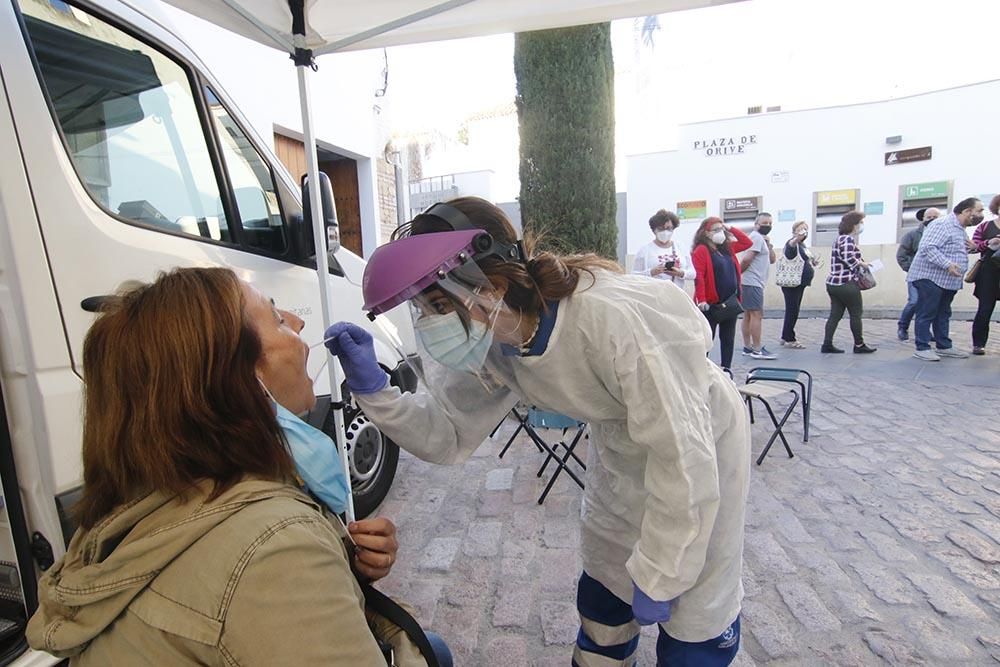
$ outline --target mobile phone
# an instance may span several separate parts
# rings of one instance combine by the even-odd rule
[[[670,270],[674,268],[676,261],[677,260],[669,260],[664,262],[664,269],[666,270]]]

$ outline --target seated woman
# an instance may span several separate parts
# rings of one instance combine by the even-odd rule
[[[373,632],[395,647],[395,665],[427,664],[406,636],[369,622],[357,576],[374,579],[387,575],[396,555],[395,526],[385,518],[357,521],[349,529],[358,550],[348,549],[349,530],[296,485],[295,442],[322,433],[293,416],[313,408],[315,398],[305,365],[310,350],[298,336],[304,322],[278,308],[226,268],[177,269],[123,294],[98,317],[85,339],[83,359],[86,394],[83,443],[84,493],[76,512],[81,525],[64,556],[39,582],[40,607],[27,627],[30,646],[72,660],[72,665],[260,665],[305,664],[355,666],[387,663]],[[311,489],[328,504],[338,488]]]

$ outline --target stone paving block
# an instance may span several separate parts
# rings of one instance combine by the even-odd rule
[[[933,502],[936,507],[951,514],[959,514],[963,515],[978,514],[980,511],[973,502],[973,498],[969,497],[960,496],[950,491],[937,488],[922,489],[922,494],[928,499]]]
[[[879,515],[903,537],[925,545],[940,543],[944,540],[944,536],[929,528],[926,524],[916,517],[908,513],[897,511],[884,511]]]
[[[552,598],[558,597],[554,593],[564,595],[566,599],[575,599],[576,589],[582,569],[579,552],[575,549],[563,549],[541,548],[537,553],[535,564],[539,571],[542,589]]]
[[[463,553],[468,556],[479,557],[486,557],[495,556],[499,551],[503,524],[498,521],[471,521],[466,539],[463,545]]]
[[[1000,547],[994,544],[988,542],[977,534],[968,529],[958,529],[947,533],[948,540],[965,551],[978,560],[982,562],[991,564],[1000,563]]]
[[[812,587],[802,581],[785,581],[777,583],[777,589],[783,601],[795,617],[809,631],[840,631],[841,623],[827,608],[819,598]]]
[[[415,618],[419,620],[421,625],[427,627],[433,627],[435,620],[437,606],[440,599],[443,586],[442,582],[415,578],[411,582],[406,595],[398,598],[412,605],[415,609]]]
[[[545,547],[554,548],[578,548],[580,543],[580,527],[578,522],[570,520],[556,521],[549,519],[543,527],[542,536],[542,541]]]
[[[831,587],[838,588],[849,587],[853,584],[850,579],[840,566],[830,556],[828,551],[822,548],[802,545],[795,547],[794,553],[796,557],[810,572],[811,576]]]
[[[540,614],[544,644],[549,645],[574,645],[579,627],[579,618],[575,605],[567,602],[543,601],[540,606]]]
[[[477,516],[484,518],[504,518],[513,511],[513,504],[511,493],[507,491],[484,491],[478,499]]]
[[[898,635],[878,629],[874,629],[865,633],[862,638],[872,652],[890,665],[922,665],[927,664],[918,651],[912,646],[912,642]]]
[[[836,589],[835,594],[842,606],[847,612],[846,618],[858,618],[867,619],[878,622],[883,620],[881,616],[874,610],[866,597],[860,593],[852,589]]]
[[[861,563],[856,562],[851,565],[871,592],[882,601],[891,604],[913,604],[916,600],[906,583],[881,564]]]
[[[489,491],[510,490],[512,487],[514,472],[514,468],[501,468],[492,470],[487,473],[485,484],[485,489]]]
[[[438,607],[435,617],[435,623],[430,629],[435,630],[444,637],[453,655],[455,665],[474,665],[479,663],[478,652],[479,647],[478,642],[482,621],[483,610],[478,608],[457,607],[441,603]]]
[[[929,656],[937,661],[963,661],[969,659],[972,655],[972,651],[964,642],[965,638],[958,633],[949,632],[938,622],[928,618],[923,618],[916,621],[914,629],[919,641],[926,649]]]
[[[519,665],[528,665],[528,649],[524,637],[504,636],[491,640],[486,646],[484,667],[511,667]]]
[[[757,663],[753,659],[747,651],[741,649],[737,654],[731,665],[734,667],[756,667]]]
[[[427,570],[442,572],[448,572],[450,569],[456,555],[461,547],[463,540],[460,538],[435,538],[430,541],[425,550],[420,563],[420,568]]]
[[[497,594],[497,599],[494,606],[492,621],[493,627],[518,627],[523,628],[527,627],[530,616],[534,608],[534,592],[531,586],[527,586],[521,581],[509,580],[500,584]]]
[[[970,463],[975,469],[982,470],[987,470],[1000,471],[1000,461],[996,457],[988,456],[975,452],[961,452],[957,455],[962,459]]]
[[[938,461],[944,459],[945,455],[936,447],[929,445],[918,445],[914,448],[930,460]]]
[[[541,532],[545,520],[543,508],[535,504],[531,504],[515,509],[513,518],[512,527],[509,537],[517,539],[535,539]]]
[[[1000,634],[993,635],[980,635],[977,639],[990,653],[990,654],[996,662],[1000,663]]]
[[[904,570],[904,576],[927,596],[928,601],[935,610],[944,615],[949,616],[968,618],[986,618],[985,613],[975,605],[961,592],[941,577],[910,572]]]
[[[981,493],[981,487],[978,483],[959,478],[953,475],[947,475],[942,478],[943,485],[960,496],[970,497],[974,497]]]
[[[967,552],[949,545],[949,547],[930,551],[930,555],[942,562],[954,576],[982,590],[1000,589],[1000,567],[987,565],[969,556]]]
[[[744,560],[742,567],[742,581],[744,589],[744,593],[746,597],[753,597],[757,595],[762,591],[761,586],[758,582],[757,578],[753,571]]]
[[[896,540],[884,534],[870,531],[859,532],[865,540],[869,544],[879,557],[886,561],[893,562],[914,562],[917,560],[915,556],[907,550]]]
[[[816,540],[805,528],[795,515],[787,510],[782,510],[777,519],[775,524],[777,529],[789,542],[798,543],[814,543]]]
[[[963,522],[972,527],[977,529],[982,533],[988,537],[994,542],[1000,545],[1000,522],[990,517],[988,518],[980,516],[974,517],[966,517],[962,519]]]
[[[1000,497],[994,496],[989,496],[987,497],[980,497],[975,500],[976,503],[984,508],[994,516],[1000,519]]]
[[[756,561],[763,569],[786,574],[792,574],[796,573],[796,568],[785,551],[774,538],[771,533],[746,534],[745,542],[752,555],[756,557]]]
[[[961,478],[975,482],[981,482],[987,474],[982,470],[967,464],[950,464],[947,467],[953,474]]]
[[[778,614],[767,604],[753,600],[744,601],[742,614],[745,621],[741,623],[741,631],[745,632],[749,630],[753,637],[767,653],[772,658],[790,658],[799,654],[799,647],[793,635],[787,626],[787,620]]]

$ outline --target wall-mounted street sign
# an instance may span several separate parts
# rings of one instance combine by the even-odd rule
[[[750,146],[757,144],[757,135],[753,134],[736,136],[709,138],[693,141],[693,149],[697,151],[702,151],[707,156],[718,156],[744,154]]]
[[[949,181],[942,181],[938,182],[931,182],[903,185],[904,199],[908,200],[938,198],[943,197],[947,198],[949,194]]]
[[[865,202],[863,208],[864,213],[867,215],[882,215],[884,212],[884,202],[880,201],[874,202]]]
[[[677,202],[677,215],[682,220],[700,220],[707,217],[707,200],[693,200],[691,201]]]
[[[728,198],[724,200],[724,210],[728,212],[748,210],[756,210],[757,206],[757,202],[756,198]]]
[[[916,161],[930,160],[932,157],[932,146],[926,146],[918,148],[887,152],[885,154],[885,166]]]
[[[827,206],[854,205],[856,202],[856,190],[852,189],[843,189],[845,190],[821,191],[817,192],[817,206]]]

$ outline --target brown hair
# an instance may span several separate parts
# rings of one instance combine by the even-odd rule
[[[273,409],[256,376],[255,368],[262,351],[259,336],[247,318],[241,283],[231,270],[219,268],[181,268],[160,275],[155,282],[126,291],[106,306],[86,335],[83,353],[85,400],[83,439],[84,491],[75,513],[84,528],[90,528],[119,505],[153,491],[182,493],[198,480],[213,480],[213,499],[248,474],[275,480],[292,478],[294,467]]]
[[[576,289],[583,272],[593,277],[593,271],[602,270],[621,273],[621,268],[617,263],[594,254],[559,255],[537,250],[540,237],[527,233],[522,243],[526,259],[526,263],[506,262],[495,256],[476,261],[494,286],[505,291],[504,303],[522,312],[537,314],[546,308],[545,301],[555,301],[571,295]],[[476,197],[461,197],[445,202],[466,216],[474,227],[485,230],[496,240],[505,243],[514,243],[518,239],[515,230],[502,210],[486,200]],[[394,231],[393,239],[432,232],[451,231],[452,227],[447,222],[432,216],[419,216]]]
[[[692,251],[700,245],[704,245],[708,248],[709,246],[708,229],[717,223],[721,223],[725,227],[724,222],[721,218],[714,216],[710,216],[702,221],[694,237],[692,245]],[[727,234],[726,240],[721,244],[715,244],[716,249],[732,254]]]
[[[854,229],[865,217],[865,213],[857,211],[851,211],[843,215],[838,227],[838,235],[848,235],[852,233]]]
[[[649,226],[652,231],[654,231],[658,228],[663,227],[669,222],[671,226],[671,229],[675,229],[680,225],[680,221],[678,217],[675,213],[663,209],[659,209],[649,220]]]
[[[1000,194],[993,196],[990,202],[988,208],[994,215],[1000,215]]]

